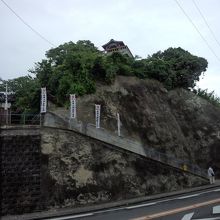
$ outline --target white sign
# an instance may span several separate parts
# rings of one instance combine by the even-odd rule
[[[101,105],[96,105],[95,103],[95,116],[96,124],[96,128],[100,128],[100,115]]]
[[[121,136],[121,132],[120,127],[121,127],[120,116],[118,112],[117,114],[117,124],[118,132],[118,136]]]
[[[70,94],[70,118],[74,118],[75,120],[76,116],[76,99],[75,94]]]
[[[41,88],[41,107],[40,112],[42,113],[46,113],[47,109],[47,97],[46,88]]]
[[[5,99],[5,104],[4,108],[7,112],[8,106],[8,87],[6,82],[6,86]]]

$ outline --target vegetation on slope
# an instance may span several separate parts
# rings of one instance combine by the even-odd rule
[[[208,92],[207,88],[206,90],[205,88],[204,90],[200,88],[196,90],[195,88],[193,91],[194,93],[210,102],[211,103],[216,106],[219,106],[220,108],[220,98],[214,94],[214,91]]]
[[[201,75],[206,69],[208,64],[206,59],[195,56],[186,51],[181,48],[169,48],[163,52],[160,51],[144,59],[133,59],[125,55],[118,53],[114,53],[110,55],[105,54],[97,49],[91,41],[78,41],[77,43],[69,42],[61,45],[46,52],[46,58],[40,62],[36,63],[34,68],[30,71],[36,77],[27,76],[18,78],[13,80],[9,80],[9,89],[16,92],[16,108],[24,111],[37,110],[39,107],[40,87],[47,87],[48,92],[58,105],[64,105],[68,100],[69,95],[74,93],[78,95],[90,94],[95,92],[97,81],[107,84],[111,84],[114,80],[116,75],[136,76],[140,78],[152,78],[162,82],[167,89],[182,88],[193,88]]]

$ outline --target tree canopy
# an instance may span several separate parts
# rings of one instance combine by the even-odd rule
[[[186,51],[181,48],[169,48],[162,52],[160,51],[144,59],[134,59],[116,52],[109,55],[104,53],[96,48],[93,43],[87,40],[82,42],[82,40],[75,43],[71,42],[65,43],[46,52],[46,58],[36,64],[30,72],[34,74],[35,78],[28,76],[15,79],[10,81],[12,86],[12,90],[16,92],[17,99],[16,104],[18,108],[29,109],[39,108],[40,87],[47,87],[48,92],[54,97],[57,104],[62,105],[68,100],[69,94],[75,94],[80,95],[89,94],[95,92],[97,81],[107,84],[111,84],[114,80],[116,75],[135,76],[142,78],[153,78],[163,83],[167,89],[194,87],[200,76],[206,69],[208,64],[206,59],[195,56]],[[30,100],[31,104],[27,104]]]
[[[184,88],[193,88],[199,80],[200,75],[205,72],[208,65],[208,63],[206,59],[199,57],[193,55],[179,47],[180,48],[169,48],[163,52],[160,51],[154,54],[146,60],[147,64],[147,69],[148,76],[156,79],[164,83],[165,87],[171,89],[179,87]]]
[[[37,78],[34,78],[28,75],[29,76],[24,76],[16,78],[11,80],[7,80],[8,87],[8,91],[13,92],[14,92],[15,99],[15,103],[12,107],[12,110],[18,112],[27,112],[25,113],[31,112],[31,113],[40,111],[39,110],[40,96],[40,86],[39,82]],[[0,82],[2,82],[2,84],[0,84],[0,91],[5,91],[5,87],[6,81],[0,79]]]

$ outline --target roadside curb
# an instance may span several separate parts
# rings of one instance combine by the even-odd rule
[[[120,201],[101,204],[93,205],[85,207],[69,208],[63,208],[54,210],[38,212],[27,214],[20,215],[4,216],[0,218],[3,220],[33,220],[46,219],[60,217],[82,213],[84,213],[94,211],[98,211],[103,209],[119,207],[131,204],[150,201],[162,198],[172,197],[173,196],[180,195],[192,192],[202,191],[203,190],[216,188],[220,186],[220,182],[218,179],[215,184],[211,185],[206,185],[183,190],[166,193],[158,194],[151,196],[147,196],[129,199]]]

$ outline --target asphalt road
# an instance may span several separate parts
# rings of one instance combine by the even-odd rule
[[[218,188],[209,189],[176,196],[172,197],[154,200],[143,203],[135,204],[127,206],[92,212],[57,218],[52,218],[49,220],[70,220],[74,219],[81,220],[148,220],[152,219],[159,220],[203,220],[220,220],[220,187],[216,187]]]

